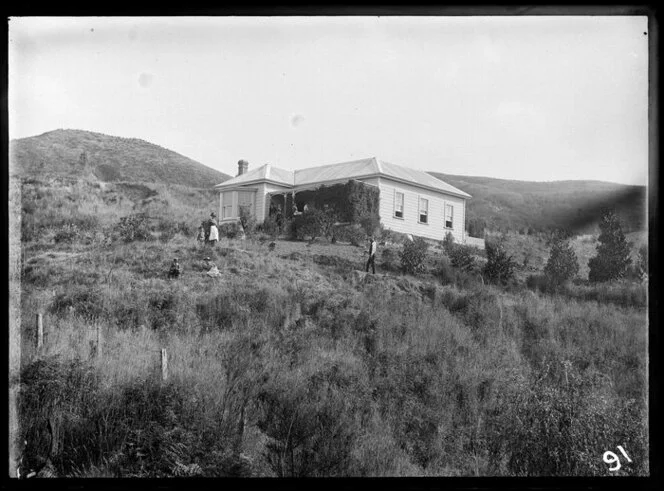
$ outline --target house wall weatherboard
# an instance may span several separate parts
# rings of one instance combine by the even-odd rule
[[[420,236],[436,240],[443,240],[447,232],[451,232],[456,242],[465,243],[465,200],[451,195],[445,195],[381,177],[379,181],[380,197],[380,212],[381,221],[386,228],[397,232]],[[404,218],[398,218],[394,216],[395,206],[395,195],[396,191],[404,193]],[[428,219],[426,224],[419,222],[419,198],[428,199]],[[445,227],[445,204],[453,205],[453,228],[449,229]]]

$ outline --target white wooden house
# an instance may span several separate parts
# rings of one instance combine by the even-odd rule
[[[346,182],[351,179],[378,187],[380,191],[379,212],[383,226],[394,231],[437,240],[442,240],[449,231],[458,243],[466,243],[465,221],[466,201],[470,195],[424,172],[389,163],[373,157],[365,159],[290,171],[266,164],[249,172],[247,161],[241,160],[238,164],[238,173],[236,177],[215,186],[219,193],[219,218],[221,222],[238,218],[241,206],[249,207],[256,220],[262,222],[268,215],[270,200],[276,195],[284,196],[306,190],[314,190],[322,185],[328,186]]]

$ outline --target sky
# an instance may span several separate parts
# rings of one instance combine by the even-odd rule
[[[248,160],[250,170],[266,163],[290,170],[370,157],[421,170],[451,174],[540,181],[586,179],[645,185],[648,179],[648,29],[646,16],[338,17],[15,17],[9,19],[9,139],[33,136],[57,129],[79,129],[146,140],[177,152],[234,177],[239,159]]]

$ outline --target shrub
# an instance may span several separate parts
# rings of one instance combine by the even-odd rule
[[[261,232],[268,235],[274,240],[275,240],[281,231],[275,215],[270,216],[266,217],[262,224],[257,225],[257,231]]]
[[[55,243],[70,243],[75,241],[80,238],[80,229],[74,224],[67,224],[55,233],[54,240]]]
[[[483,238],[485,234],[486,222],[484,219],[475,217],[468,220],[468,235],[472,237]]]
[[[647,279],[648,275],[648,245],[644,244],[639,248],[638,253],[638,257],[636,267],[637,265],[637,272],[641,279]]]
[[[78,287],[74,288],[69,288],[65,291],[56,295],[50,307],[50,311],[61,315],[72,310],[75,314],[80,315],[89,320],[97,319],[104,314],[103,297],[100,291],[96,289],[91,289],[88,287]]]
[[[258,395],[259,417],[257,424],[260,430],[270,438],[266,446],[266,458],[270,466],[278,477],[337,476],[346,475],[350,466],[350,459],[354,441],[359,428],[348,399],[339,388],[332,377],[321,374],[305,381],[276,379],[265,386]]]
[[[455,240],[454,237],[451,232],[448,231],[445,236],[442,242],[442,245],[445,252],[449,255],[455,244]]]
[[[358,226],[351,225],[349,226],[344,226],[336,227],[334,231],[334,237],[336,241],[346,242],[356,246],[362,245],[366,241],[367,235],[364,229]]]
[[[470,248],[461,244],[450,246],[448,253],[451,260],[451,265],[456,268],[466,272],[472,271],[475,267],[475,259]]]
[[[127,243],[138,240],[148,240],[152,237],[149,230],[148,217],[143,213],[121,217],[119,224],[116,225],[115,230],[119,235],[121,240]]]
[[[251,212],[249,207],[245,206],[240,206],[240,216],[239,218],[244,231],[247,235],[252,235],[256,227],[256,220],[254,216]]]
[[[544,269],[544,273],[548,281],[553,288],[557,288],[575,277],[579,271],[579,267],[576,254],[572,248],[566,240],[559,238],[553,242],[550,256]]]
[[[158,225],[158,229],[160,232],[159,240],[164,243],[170,241],[174,237],[178,230],[177,225],[169,220],[161,220]]]
[[[505,284],[510,280],[514,278],[514,273],[515,263],[511,255],[507,254],[502,241],[497,242],[487,241],[486,244],[487,262],[484,268],[484,273],[489,281]]]
[[[381,226],[380,222],[380,218],[377,214],[373,213],[368,213],[359,217],[359,223],[365,234],[365,237],[369,235],[373,235],[379,233]]]
[[[635,400],[624,401],[613,397],[601,374],[580,374],[569,361],[551,360],[555,364],[564,366],[557,380],[546,372],[535,380],[514,388],[502,397],[490,422],[488,432],[491,464],[495,473],[522,476],[567,476],[640,475],[647,473],[647,439],[644,424],[646,420],[645,412]],[[618,441],[622,443],[634,462],[629,464],[624,460],[622,470],[617,473],[610,472],[600,456],[608,449],[614,448]]]
[[[379,220],[378,212],[379,208],[379,191],[377,187],[364,184],[362,181],[350,180],[346,183],[329,186],[321,186],[315,190],[299,192],[296,197],[296,202],[300,209],[303,203],[307,203],[309,209],[314,208],[323,209],[328,206],[332,214],[336,216],[339,221],[348,222],[355,224],[363,224],[367,233],[374,233]],[[290,214],[293,207],[292,197],[289,193],[287,197],[286,209]]]
[[[391,249],[386,247],[382,251],[381,255],[382,263],[382,268],[386,270],[391,271],[395,269],[396,253]]]
[[[543,292],[548,291],[549,282],[547,281],[547,277],[541,274],[530,274],[526,279],[526,285],[529,289],[536,290]]]
[[[321,209],[310,206],[308,211],[294,218],[295,233],[295,237],[301,240],[308,236],[313,240],[318,237],[325,237],[331,239],[333,232],[333,224],[337,221],[335,213],[330,209]]]
[[[235,238],[242,235],[243,231],[242,226],[239,220],[235,221],[225,222],[218,226],[219,232],[219,237],[225,237],[231,239]]]
[[[451,265],[449,260],[444,256],[439,258],[436,265],[436,273],[440,280],[443,285],[449,284],[454,282],[455,278],[455,272]]]
[[[589,268],[589,280],[592,282],[602,282],[623,278],[631,262],[629,244],[625,238],[619,221],[613,211],[609,210],[604,212],[599,227],[600,227],[599,244],[597,247],[597,255],[589,260],[588,264]]]
[[[51,437],[59,440],[55,453],[51,458],[57,473],[66,473],[72,470],[73,465],[89,465],[90,461],[99,459],[98,451],[103,445],[100,432],[90,428],[87,421],[96,407],[99,389],[99,379],[89,364],[78,359],[67,361],[61,360],[58,356],[35,360],[22,370],[19,407],[21,440],[25,440],[27,444],[23,464],[28,468],[33,468],[43,463],[50,452],[51,443],[44,431],[49,421],[54,432]]]
[[[565,288],[563,293],[568,296],[586,301],[595,301],[605,304],[612,303],[618,305],[629,307],[643,307],[647,306],[647,285],[639,283],[629,282],[625,280],[615,281],[616,282],[585,285],[570,285]]]
[[[410,274],[416,274],[424,271],[424,263],[429,245],[424,239],[418,237],[411,241],[406,241],[400,254],[400,258],[403,271]]]

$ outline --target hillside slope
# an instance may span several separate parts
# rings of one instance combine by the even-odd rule
[[[473,233],[473,228],[485,226],[490,230],[533,231],[543,231],[548,229],[563,228],[579,233],[589,233],[598,221],[603,207],[615,207],[626,231],[644,230],[646,223],[645,213],[647,196],[646,188],[642,186],[631,186],[599,181],[567,181],[539,182],[508,180],[484,177],[451,175],[433,172],[428,173],[472,195],[472,199],[468,200],[467,225],[469,232]]]
[[[13,170],[23,176],[70,176],[107,182],[114,181],[144,182],[168,184],[178,184],[198,188],[211,187],[231,177],[170,150],[139,139],[117,137],[81,130],[64,130],[60,129],[35,136],[10,141],[10,155],[13,165]]]

